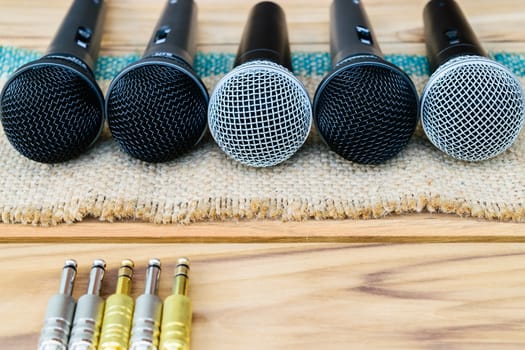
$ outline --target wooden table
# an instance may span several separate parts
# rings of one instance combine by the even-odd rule
[[[170,294],[171,274],[177,256],[188,256],[192,259],[191,296],[194,304],[193,349],[524,349],[525,339],[525,225],[490,222],[440,215],[423,214],[366,221],[314,221],[295,223],[258,221],[159,226],[136,222],[101,223],[92,218],[78,224],[47,228],[13,225],[0,225],[0,258],[4,267],[0,280],[0,349],[34,349],[48,299],[56,290],[63,260],[76,257],[80,265],[75,294],[76,298],[85,291],[89,266],[93,259],[101,257],[107,260],[109,268],[103,288],[104,297],[113,291],[119,259],[131,257],[137,264],[133,296],[141,294],[147,258],[158,257],[165,263],[160,292],[162,299]],[[0,0],[0,45],[11,45],[44,51],[69,5],[70,0]],[[525,52],[525,1],[462,0],[461,4],[486,49]],[[399,0],[393,1],[367,0],[365,4],[384,53],[424,54],[421,12],[426,0]],[[161,0],[111,0],[101,55],[141,53],[165,1]],[[199,50],[235,52],[249,8],[257,1],[199,0]],[[279,1],[286,10],[293,50],[328,51],[328,0]]]

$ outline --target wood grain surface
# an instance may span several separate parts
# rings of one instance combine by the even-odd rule
[[[0,225],[0,243],[60,243],[65,242],[104,243],[161,243],[271,243],[301,243],[314,242],[351,243],[451,243],[486,242],[501,243],[518,242],[525,243],[525,224],[492,222],[460,218],[449,215],[420,214],[400,217],[391,217],[375,220],[352,220],[338,221],[334,220],[295,222],[289,222],[253,220],[221,222],[208,222],[185,225],[156,225],[138,222],[103,223],[93,219],[73,224],[42,228],[28,225],[14,225],[4,224]]]
[[[159,295],[163,299],[170,294],[172,273],[177,257],[188,256],[192,262],[190,293],[194,309],[192,350],[273,349],[405,349],[525,349],[525,244],[404,244],[400,245],[290,244],[268,244],[264,245],[234,244],[179,245],[171,244],[144,245],[82,244],[30,245],[2,245],[0,260],[4,267],[0,292],[0,349],[5,350],[35,349],[47,302],[57,289],[64,258],[76,258],[80,264],[74,293],[77,298],[86,291],[89,267],[94,258],[105,258],[109,267],[103,286],[103,295],[108,296],[114,290],[118,263],[123,258],[133,258],[137,264],[132,294],[135,298],[144,287],[144,274],[148,258],[159,257],[163,263]]]
[[[118,263],[123,258],[133,258],[137,265],[133,296],[141,294],[147,260],[152,257],[159,257],[164,264],[159,295],[163,298],[170,294],[171,276],[176,259],[187,255],[192,261],[190,294],[194,305],[192,350],[273,349],[525,349],[525,262],[525,225],[480,221],[441,215],[424,214],[364,221],[314,221],[290,223],[260,221],[161,226],[132,222],[113,224],[88,220],[77,224],[46,228],[17,225],[0,225],[0,241],[20,244],[0,244],[0,260],[4,268],[0,280],[0,350],[35,349],[47,301],[57,288],[62,265],[65,258],[76,258],[80,265],[74,296],[80,296],[86,290],[89,266],[94,258],[106,258],[109,267],[103,289],[104,297],[114,289]],[[0,0],[0,44],[45,51],[71,0]],[[485,47],[495,51],[525,51],[525,2],[521,0],[462,0],[461,4]],[[389,53],[424,54],[421,12],[426,0],[367,0],[365,5],[383,51]],[[116,55],[142,52],[166,0],[110,0],[101,55]],[[249,9],[257,1],[199,0],[199,50],[235,52]],[[328,11],[330,0],[278,1],[286,10],[292,47],[296,51],[328,51]],[[275,242],[270,244],[212,244],[215,242]],[[447,244],[412,244],[415,242],[479,242]],[[169,242],[209,242],[205,244],[174,244]],[[303,242],[299,244],[285,244],[277,242]],[[353,244],[307,242],[344,242]]]
[[[45,51],[58,26],[67,10],[71,0],[0,0],[0,45],[11,45]],[[521,0],[461,0],[461,5],[479,38],[487,48],[492,50],[525,51],[525,2]],[[426,0],[366,0],[365,7],[382,48],[386,52],[424,54],[422,12]],[[107,0],[108,10],[101,54],[142,53],[152,31],[165,4],[166,0]],[[198,0],[199,14],[198,44],[200,50],[235,52],[249,11],[258,0]],[[286,11],[292,50],[320,51],[328,51],[329,7],[332,0],[276,0]]]

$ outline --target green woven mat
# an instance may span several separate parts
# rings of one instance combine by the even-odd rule
[[[0,129],[0,201],[1,221],[8,223],[28,223],[48,225],[78,221],[90,216],[106,220],[132,218],[159,223],[190,222],[249,218],[291,220],[361,218],[380,218],[386,215],[414,212],[442,212],[488,219],[525,221],[525,142],[523,134],[511,149],[496,158],[480,163],[467,163],[454,160],[435,149],[419,129],[406,149],[396,158],[380,166],[365,166],[346,161],[330,151],[319,139],[314,130],[305,145],[295,156],[278,166],[266,169],[249,168],[227,158],[208,137],[192,152],[174,161],[161,164],[148,164],[132,158],[121,152],[107,130],[95,147],[77,159],[61,164],[51,165],[35,163],[19,155],[10,145]],[[292,60],[295,74],[304,82],[312,97],[318,84],[331,67],[328,53],[295,53]],[[234,54],[197,54],[194,67],[209,89],[232,67]],[[39,57],[41,53],[10,47],[0,47],[0,87],[17,67]],[[386,58],[406,71],[421,91],[428,78],[427,60],[424,56],[391,55]],[[117,57],[102,57],[97,61],[96,75],[104,91],[114,76],[128,64],[138,59],[137,54]],[[493,53],[492,57],[512,70],[525,84],[525,54]]]

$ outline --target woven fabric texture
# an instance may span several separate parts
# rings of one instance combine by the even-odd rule
[[[380,218],[390,214],[418,212],[442,212],[494,220],[525,222],[525,138],[523,133],[513,147],[496,158],[478,163],[470,163],[454,160],[433,147],[419,128],[402,154],[382,165],[366,166],[346,161],[329,150],[321,141],[314,130],[301,150],[293,157],[280,165],[269,168],[249,168],[226,157],[208,135],[195,150],[169,163],[151,164],[131,158],[121,151],[107,130],[95,146],[79,158],[62,164],[49,165],[31,161],[16,153],[0,129],[0,209],[2,222],[47,225],[79,221],[86,217],[94,217],[109,221],[130,218],[158,223],[187,223],[206,220],[256,219],[300,220],[311,219]],[[304,82],[312,97],[318,84],[331,67],[328,53],[294,53],[293,58],[294,73]],[[232,66],[234,54],[198,54],[195,61],[196,70],[210,90]],[[0,47],[0,87],[4,85],[10,74],[22,64],[40,57],[40,53],[11,47]],[[387,59],[405,70],[412,78],[420,93],[428,79],[428,63],[424,56],[390,55]],[[96,74],[102,88],[106,90],[112,78],[128,64],[138,59],[137,55],[103,57],[98,60]],[[525,85],[525,54],[493,53],[492,57],[512,70]]]

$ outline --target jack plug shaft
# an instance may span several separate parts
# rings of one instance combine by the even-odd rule
[[[100,292],[104,275],[106,264],[104,260],[98,259],[93,262],[91,270],[87,293],[80,297],[78,301],[69,343],[69,350],[95,350],[97,349],[104,308],[104,299],[100,296]]]
[[[131,286],[134,264],[132,260],[126,259],[121,262],[116,290],[115,294],[111,295],[107,300],[103,319],[99,350],[128,350],[129,337],[134,306],[134,302],[131,296]]]
[[[60,285],[58,294],[54,295],[48,302],[46,314],[44,323],[39,341],[38,350],[67,350],[67,346],[74,314],[75,310],[75,301],[72,296],[73,287],[76,275],[77,265],[76,260],[68,259],[65,263],[62,273]]]
[[[162,302],[158,295],[158,285],[161,269],[161,265],[159,259],[150,259],[146,275],[145,291],[136,301],[130,343],[130,350],[158,350],[161,317],[162,313]]]
[[[178,260],[175,272],[173,288],[173,294],[167,298],[164,303],[163,314],[161,326],[161,331],[160,350],[190,350],[190,337],[192,314],[191,302],[188,296],[189,274],[189,261],[186,257]]]

